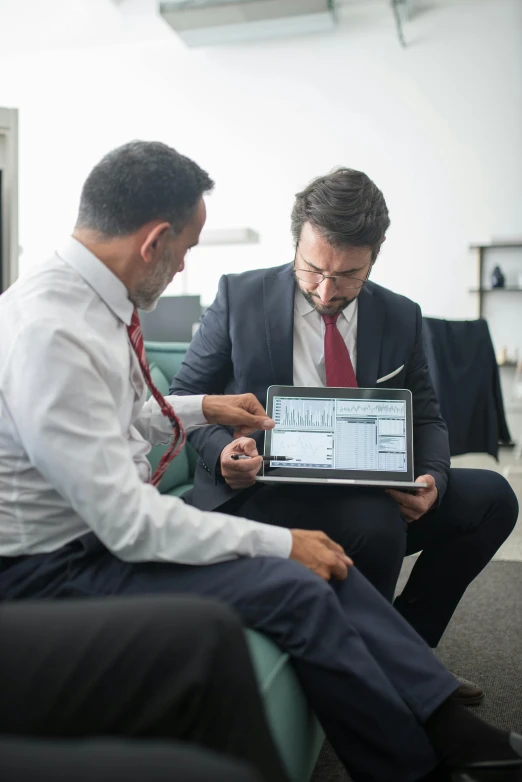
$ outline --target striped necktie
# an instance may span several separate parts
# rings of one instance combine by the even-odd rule
[[[138,359],[143,375],[152,395],[157,402],[163,415],[169,419],[173,427],[174,437],[172,444],[160,461],[150,481],[154,486],[158,485],[169,464],[180,452],[185,442],[185,433],[182,425],[173,408],[166,400],[153,383],[146,355],[143,336],[138,313],[135,308],[130,324],[127,328],[129,338]]]

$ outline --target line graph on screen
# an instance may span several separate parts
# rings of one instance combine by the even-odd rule
[[[282,455],[308,463],[332,465],[332,453],[333,437],[331,433],[311,432],[289,432],[273,431],[271,449],[272,453]]]
[[[405,401],[367,400],[362,401],[350,400],[338,400],[336,410],[337,416],[342,417],[395,417],[404,418],[406,413]]]

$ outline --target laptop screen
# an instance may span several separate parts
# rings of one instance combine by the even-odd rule
[[[271,437],[270,454],[288,457],[285,461],[270,460],[270,466],[298,469],[325,469],[405,473],[407,469],[406,412],[406,401],[399,399],[350,399],[283,396],[275,395],[272,401],[272,416],[276,425]]]
[[[259,479],[269,478],[302,480],[310,478],[329,481],[346,480],[409,482],[414,481],[412,393],[407,389],[377,388],[306,387],[274,385],[267,389],[266,413],[275,420],[275,428],[265,432],[264,454],[266,458]]]

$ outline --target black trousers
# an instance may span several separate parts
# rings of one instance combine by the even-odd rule
[[[258,521],[290,528],[321,529],[344,548],[359,569],[388,600],[392,601],[404,556],[422,551],[403,592],[395,601],[395,606],[431,647],[436,647],[467,587],[487,564],[512,531],[518,516],[518,501],[508,482],[500,474],[487,470],[451,469],[447,490],[438,509],[415,522],[406,524],[395,501],[383,491],[359,488],[275,486],[259,485],[237,496],[218,510]]]
[[[457,689],[457,682],[405,620],[354,567],[345,581],[327,583],[297,562],[273,557],[244,558],[203,567],[158,563],[128,563],[119,561],[90,533],[53,553],[22,558],[0,571],[0,599],[22,599],[38,592],[40,597],[65,598],[100,595],[141,595],[153,593],[188,593],[219,598],[235,608],[246,625],[265,634],[290,655],[306,695],[331,742],[355,782],[415,782],[434,768],[438,760],[422,726],[435,709]]]
[[[0,609],[0,764],[2,780],[93,780],[119,778],[129,780],[186,780],[206,782],[213,779],[250,781],[287,779],[268,729],[240,622],[225,605],[195,597],[154,597],[143,598],[1,604]],[[84,742],[91,737],[112,739],[92,744]],[[230,755],[221,757],[210,750]]]

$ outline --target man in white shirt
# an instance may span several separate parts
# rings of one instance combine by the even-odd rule
[[[451,698],[458,682],[435,658],[425,643],[354,567],[340,546],[320,532],[288,529],[226,515],[205,512],[158,493],[145,458],[151,443],[167,441],[174,428],[176,441],[183,442],[178,415],[185,427],[228,424],[243,433],[272,425],[253,396],[163,398],[150,386],[156,398],[145,404],[145,366],[135,308],[151,309],[176,272],[183,270],[185,254],[197,241],[205,219],[204,193],[212,187],[211,179],[194,163],[161,143],[133,142],[108,154],[91,172],[83,188],[76,231],[55,256],[14,284],[0,301],[0,599],[53,598],[183,592],[215,597],[235,607],[245,624],[267,635],[290,655],[305,692],[342,761],[356,780],[415,782],[437,767],[471,769],[476,763],[507,761],[513,765],[512,778],[518,778],[522,753],[522,737],[497,731],[474,717]]]

